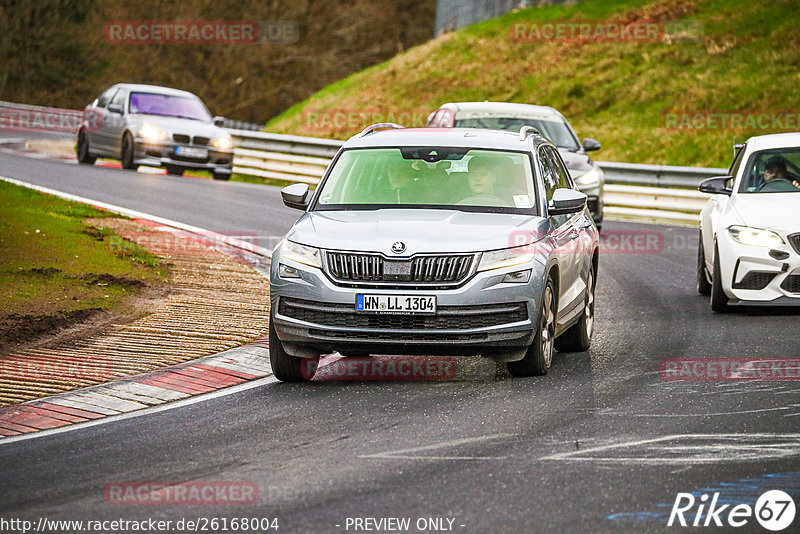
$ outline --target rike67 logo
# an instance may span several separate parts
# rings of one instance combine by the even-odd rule
[[[706,492],[698,497],[691,493],[679,493],[674,502],[667,525],[671,526],[696,527],[723,526],[736,527],[753,526],[753,518],[765,529],[775,532],[786,530],[793,523],[796,513],[796,506],[791,496],[780,490],[770,490],[759,496],[754,506],[747,504],[719,504],[720,493],[716,492],[710,495]]]

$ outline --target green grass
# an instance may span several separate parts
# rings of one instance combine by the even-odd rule
[[[551,105],[566,115],[580,136],[598,138],[604,145],[595,157],[600,160],[699,166],[728,167],[734,142],[780,129],[749,130],[714,127],[697,130],[666,130],[665,112],[720,112],[755,111],[775,114],[788,110],[800,112],[800,32],[800,11],[794,0],[592,0],[569,6],[548,6],[521,10],[442,36],[327,87],[269,122],[267,129],[273,132],[345,139],[362,129],[367,121],[333,124],[332,116],[356,117],[365,109],[377,118],[406,111],[421,119],[444,102],[472,100],[505,101]],[[514,42],[508,33],[515,23],[537,24],[547,21],[635,21],[684,22],[702,30],[693,38],[663,42]]]
[[[0,329],[26,317],[30,320],[48,318],[49,322],[57,324],[53,319],[75,317],[88,310],[111,309],[121,305],[125,297],[136,294],[142,287],[164,283],[167,273],[156,257],[108,230],[100,230],[89,224],[90,218],[115,216],[89,206],[64,200],[5,182],[0,182],[0,277]]]

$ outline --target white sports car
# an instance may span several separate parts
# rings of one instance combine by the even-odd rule
[[[734,305],[800,305],[800,132],[753,137],[740,147],[727,176],[707,179],[700,184],[700,191],[713,194],[701,212],[700,241],[698,248],[697,287],[699,293],[711,296],[711,309],[717,312],[724,312]]]

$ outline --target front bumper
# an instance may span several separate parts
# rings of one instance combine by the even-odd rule
[[[720,256],[720,264],[722,287],[727,296],[732,300],[731,304],[750,305],[768,304],[781,305],[800,305],[800,255],[788,243],[773,248],[744,245],[739,243],[732,238],[727,229],[721,229],[717,237],[718,248]]]
[[[413,286],[400,286],[382,289],[347,287],[335,284],[322,270],[281,258],[277,250],[272,262],[271,283],[272,320],[279,338],[288,352],[296,356],[307,356],[336,351],[349,353],[414,354],[486,354],[495,355],[523,351],[533,342],[539,312],[537,303],[542,291],[544,267],[537,261],[522,265],[476,273],[459,287],[448,289],[423,289]],[[435,295],[437,299],[437,313],[433,315],[364,314],[355,311],[356,294]],[[526,283],[503,283],[506,273],[532,269],[530,280]],[[280,263],[297,269],[301,278],[285,279],[279,276]]]
[[[223,174],[231,174],[233,165],[233,150],[218,149],[212,146],[200,146],[170,142],[152,142],[141,139],[135,139],[134,161],[136,165],[179,167],[185,169],[206,170]],[[199,158],[180,156],[176,154],[176,147],[186,147],[206,149],[208,153],[207,157]]]

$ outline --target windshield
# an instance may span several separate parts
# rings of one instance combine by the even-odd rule
[[[739,191],[741,193],[755,193],[800,192],[800,147],[767,150],[756,152],[750,157]]]
[[[198,98],[150,93],[133,92],[130,96],[130,113],[135,114],[145,114],[184,118],[189,119],[210,122],[211,117],[208,111],[202,102]]]
[[[535,191],[529,155],[525,153],[491,150],[444,147],[405,147],[395,148],[353,149],[342,152],[317,195],[316,210],[396,208],[413,208],[417,207],[517,213],[529,213],[535,206]]]
[[[489,116],[485,117],[475,117],[455,119],[455,127],[477,128],[503,130],[518,132],[522,126],[529,125],[539,130],[541,134],[559,148],[570,150],[579,150],[580,148],[576,139],[566,123],[562,121],[519,117],[504,117]]]

